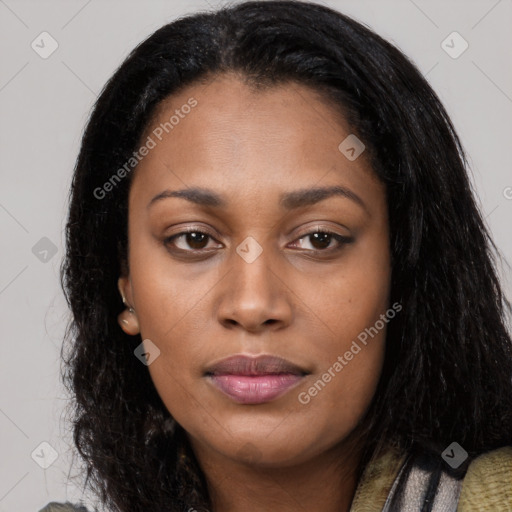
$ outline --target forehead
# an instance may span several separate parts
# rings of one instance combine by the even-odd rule
[[[342,133],[349,133],[350,129],[341,113],[341,107],[328,100],[324,95],[305,85],[290,81],[285,83],[257,88],[247,84],[233,73],[214,76],[206,82],[192,84],[180,92],[161,102],[146,132],[150,132],[169,121],[174,113],[180,115],[180,109],[186,107],[188,101],[193,97],[198,104],[188,113],[172,120],[175,124],[169,134],[178,143],[188,139],[197,145],[213,141],[224,143],[223,149],[242,150],[241,142],[247,147],[259,145],[263,142],[272,146],[283,147],[283,142],[299,144],[303,154],[310,154],[313,146],[318,146],[319,140],[329,136],[325,144],[332,143],[331,137],[337,140]],[[192,134],[195,141],[190,140]]]
[[[349,127],[340,114],[340,109],[311,88],[292,82],[255,90],[233,75],[221,75],[207,82],[193,84],[163,101],[159,106],[142,139],[152,138],[154,146],[138,165],[132,186],[136,195],[158,194],[164,188],[181,188],[188,186],[213,186],[228,193],[275,189],[306,188],[310,186],[341,184],[361,189],[380,185],[363,154],[355,160],[349,160],[339,147],[348,137],[353,137]]]

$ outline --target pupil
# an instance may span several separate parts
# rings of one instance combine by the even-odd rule
[[[204,243],[204,242],[208,235],[201,233],[193,232],[189,232],[191,233],[187,233],[187,243],[193,248],[199,249],[203,248],[202,246],[198,247],[197,247],[193,244],[199,244]]]
[[[329,246],[331,235],[332,234],[326,233],[315,233],[311,236],[313,236],[313,241],[312,245],[315,246],[315,242],[318,243],[319,241],[321,248],[325,248]]]

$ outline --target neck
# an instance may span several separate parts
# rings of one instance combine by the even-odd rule
[[[194,450],[206,478],[212,505],[211,512],[266,512],[270,510],[278,510],[282,512],[295,512],[299,510],[308,510],[308,512],[348,512],[357,486],[357,468],[360,457],[360,452],[351,451],[343,445],[339,445],[313,458],[295,465],[275,466],[253,463],[241,463],[225,457],[217,453],[209,453],[194,444]]]

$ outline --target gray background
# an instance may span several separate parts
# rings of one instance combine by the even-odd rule
[[[36,511],[49,501],[79,500],[81,491],[67,479],[70,466],[70,429],[62,416],[66,398],[59,379],[59,352],[67,318],[66,304],[59,288],[58,272],[62,256],[68,189],[82,131],[89,112],[100,89],[131,49],[151,32],[180,15],[221,5],[213,0],[175,1],[124,1],[92,0],[42,1],[0,0],[0,33],[2,60],[0,68],[0,168],[2,185],[0,191],[0,309],[2,332],[0,423],[1,435],[0,512]],[[369,1],[339,0],[322,2],[362,21],[403,50],[415,62],[443,101],[469,154],[472,178],[487,223],[506,260],[512,261],[511,219],[512,215],[512,71],[510,67],[512,0],[434,1],[421,0]],[[455,60],[447,54],[440,44],[455,30],[470,44],[467,50]],[[45,60],[30,45],[44,30],[50,33],[60,46]],[[50,461],[51,449],[41,442],[47,442],[59,455],[54,463],[45,470],[36,461]],[[503,280],[509,299],[512,295],[509,271],[503,270]],[[460,42],[448,43],[458,50]]]

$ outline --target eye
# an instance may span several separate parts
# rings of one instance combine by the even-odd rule
[[[192,227],[165,239],[164,243],[166,246],[171,245],[180,251],[193,253],[203,251],[207,246],[209,240],[214,240],[213,236],[208,233]],[[177,242],[175,241],[180,241],[182,246],[181,248]]]
[[[354,240],[352,237],[344,236],[325,228],[319,228],[319,227],[314,230],[301,236],[297,241],[299,244],[300,248],[305,248],[309,251],[318,252],[329,252],[341,249],[343,246],[353,242]],[[308,241],[310,246],[311,245],[313,249],[307,249]],[[330,245],[334,242],[334,246]]]
[[[344,236],[325,228],[317,228],[313,231],[306,233],[296,240],[301,249],[307,249],[307,251],[321,253],[319,252],[329,253],[332,251],[340,250],[343,246],[355,241],[352,237]],[[180,252],[187,252],[192,254],[204,252],[209,252],[216,248],[211,246],[208,250],[208,242],[216,239],[210,234],[197,228],[191,227],[181,232],[166,238],[164,242],[165,247],[171,245],[171,249]],[[306,240],[308,240],[312,248],[308,250]]]

